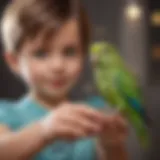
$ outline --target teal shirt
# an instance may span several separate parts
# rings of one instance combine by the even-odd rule
[[[1,101],[0,104],[0,122],[1,124],[5,124],[11,128],[14,131],[26,126],[28,124],[40,119],[47,114],[48,114],[48,111],[43,107],[39,104],[34,101],[30,98],[26,97],[21,100],[17,102],[5,101]],[[73,142],[57,141],[50,145],[45,148],[32,159],[34,160],[97,160],[96,148],[96,144],[95,143],[94,138],[86,138],[88,139],[80,140]],[[94,108],[99,109],[103,108],[106,105],[101,97],[95,96],[96,97],[91,97],[85,100],[84,102]]]

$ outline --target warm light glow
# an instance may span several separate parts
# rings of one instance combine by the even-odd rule
[[[127,5],[127,6],[125,10],[125,12],[127,19],[128,19],[132,21],[134,21],[140,19],[142,13],[142,9],[140,8],[141,7],[136,4],[131,4]]]
[[[154,26],[160,26],[160,11],[156,11],[152,13],[151,17],[151,21]]]
[[[160,59],[160,45],[156,45],[152,47],[152,56],[156,61],[156,59]]]

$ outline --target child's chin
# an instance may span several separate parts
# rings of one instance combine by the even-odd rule
[[[66,89],[61,90],[63,89],[59,90],[55,90],[53,92],[53,90],[48,92],[48,96],[50,97],[59,98],[66,96],[68,92],[67,91]]]
[[[66,97],[70,91],[72,87],[71,85],[67,85],[61,88],[56,88],[52,87],[52,88],[47,86],[47,87],[42,88],[43,92],[44,94],[45,92],[45,95],[51,98],[54,97],[52,98],[57,98]]]

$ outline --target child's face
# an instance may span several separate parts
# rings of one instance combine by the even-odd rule
[[[82,48],[81,44],[80,37],[76,20],[71,19],[67,23],[46,43],[48,44],[47,51],[41,41],[41,36],[39,36],[35,39],[33,41],[29,41],[24,44],[19,55],[14,63],[16,62],[16,67],[18,72],[27,83],[34,92],[45,95],[45,96],[54,97],[64,96],[68,93],[75,83],[79,77],[83,65],[83,57]]]

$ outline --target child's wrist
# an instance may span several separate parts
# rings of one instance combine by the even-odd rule
[[[41,133],[43,138],[45,142],[45,143],[49,143],[53,142],[56,138],[56,135],[53,130],[53,124],[50,117],[46,117],[46,118],[41,120],[40,122],[39,120],[39,124],[41,128]]]

